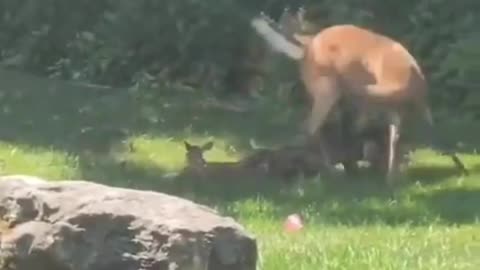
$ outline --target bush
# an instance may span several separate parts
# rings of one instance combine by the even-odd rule
[[[47,0],[43,1],[31,0],[18,1],[6,0],[1,2],[0,32],[1,60],[3,65],[63,79],[79,80],[115,86],[128,86],[141,83],[154,84],[170,82],[183,82],[200,89],[207,88],[211,89],[229,87],[224,83],[231,72],[238,69],[249,50],[254,35],[249,27],[248,20],[251,15],[263,11],[277,18],[285,6],[297,7],[302,4],[306,5],[310,18],[322,26],[338,23],[355,23],[389,35],[407,45],[423,67],[431,85],[432,98],[437,108],[460,108],[462,112],[474,113],[478,108],[479,98],[475,91],[478,84],[479,58],[478,44],[480,39],[476,29],[480,2],[473,0],[462,1],[462,5],[446,0],[424,0],[344,1],[242,0],[210,1],[186,0],[182,1],[170,0],[157,1],[151,0],[130,1],[126,0]],[[285,73],[291,73],[292,68],[287,68]],[[269,75],[275,74],[276,66],[273,70]],[[258,65],[264,62],[257,59]]]

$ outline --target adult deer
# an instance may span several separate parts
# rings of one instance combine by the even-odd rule
[[[291,40],[280,30],[274,29],[273,22],[264,15],[258,16],[251,20],[251,26],[276,50],[299,62],[301,79],[312,100],[312,106],[310,114],[307,120],[307,133],[311,136],[321,130],[329,114],[342,98],[347,100],[356,113],[356,126],[363,127],[372,117],[385,121],[388,137],[387,149],[386,176],[388,184],[392,183],[394,166],[397,166],[397,142],[400,136],[400,129],[411,112],[419,113],[432,128],[433,121],[427,99],[427,82],[416,60],[402,44],[386,36],[364,28],[349,24],[336,25],[327,27],[315,34],[311,35],[299,34],[295,25],[301,25],[303,18],[303,13],[297,13],[297,17],[285,11],[282,17],[284,32],[294,29]],[[454,153],[448,153],[456,164],[463,172],[467,172],[463,164]]]

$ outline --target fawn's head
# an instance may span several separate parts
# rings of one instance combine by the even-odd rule
[[[186,161],[188,166],[191,167],[196,168],[200,168],[205,167],[206,163],[206,162],[203,155],[204,152],[210,150],[213,146],[213,142],[208,142],[200,146],[191,144],[186,141],[184,141],[184,143],[186,151]]]
[[[317,30],[317,27],[309,20],[307,20],[307,12],[305,8],[301,7],[295,11],[292,11],[290,8],[286,7],[278,19],[278,21],[275,21],[266,15],[267,14],[261,13],[257,18],[264,21],[272,27],[277,31],[285,36],[290,39],[294,38],[294,35],[299,34],[304,34],[313,32]]]
[[[285,8],[282,13],[278,21],[278,26],[283,34],[292,35],[295,33],[299,33],[305,30],[306,26],[305,15],[306,10],[303,8],[299,8],[296,12],[292,12],[289,8]]]

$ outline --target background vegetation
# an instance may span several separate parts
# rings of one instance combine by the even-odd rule
[[[125,0],[88,0],[76,1],[48,0],[44,1],[26,0],[22,1],[7,0],[0,2],[0,60],[3,65],[49,76],[115,86],[153,86],[153,91],[159,92],[165,84],[178,84],[192,86],[198,91],[237,91],[235,78],[249,72],[243,63],[252,46],[260,46],[248,25],[248,18],[262,11],[277,19],[284,7],[297,8],[301,5],[307,7],[307,18],[321,27],[337,23],[356,23],[390,35],[407,45],[419,60],[429,79],[432,87],[432,95],[437,111],[455,107],[455,112],[465,117],[478,117],[479,105],[478,91],[479,79],[478,48],[480,41],[478,32],[480,3],[474,0],[455,2],[444,0],[367,1],[349,0],[294,1],[288,0],[227,0],[223,1],[171,0],[160,1],[150,0],[131,1]],[[269,85],[279,86],[278,73],[279,65],[275,63],[264,78]]]

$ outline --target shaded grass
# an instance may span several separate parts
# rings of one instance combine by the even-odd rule
[[[184,164],[183,139],[198,144],[214,139],[214,149],[207,153],[206,159],[213,161],[236,160],[250,150],[249,141],[253,138],[259,145],[275,145],[287,142],[296,134],[301,113],[282,100],[262,99],[252,101],[250,112],[236,113],[202,106],[205,95],[186,91],[138,92],[115,89],[109,90],[68,85],[10,72],[0,71],[0,98],[2,102],[0,140],[1,169],[3,174],[31,174],[51,179],[86,179],[111,185],[154,190],[182,196],[218,209],[222,213],[233,216],[257,235],[262,255],[261,265],[264,269],[477,269],[480,265],[480,226],[478,222],[480,215],[480,157],[475,154],[475,145],[479,145],[473,133],[480,130],[478,123],[444,123],[440,128],[453,140],[459,140],[470,146],[461,156],[472,171],[470,177],[457,177],[449,159],[427,149],[418,150],[404,180],[406,184],[393,191],[387,189],[380,180],[367,175],[354,179],[325,179],[321,176],[310,179],[301,179],[290,186],[274,179],[241,179],[199,183],[197,179],[176,179],[168,177],[182,168]],[[282,230],[282,221],[290,213],[300,213],[306,221],[305,230],[297,234],[285,234]],[[467,130],[466,135],[453,133],[453,129],[458,131]]]

